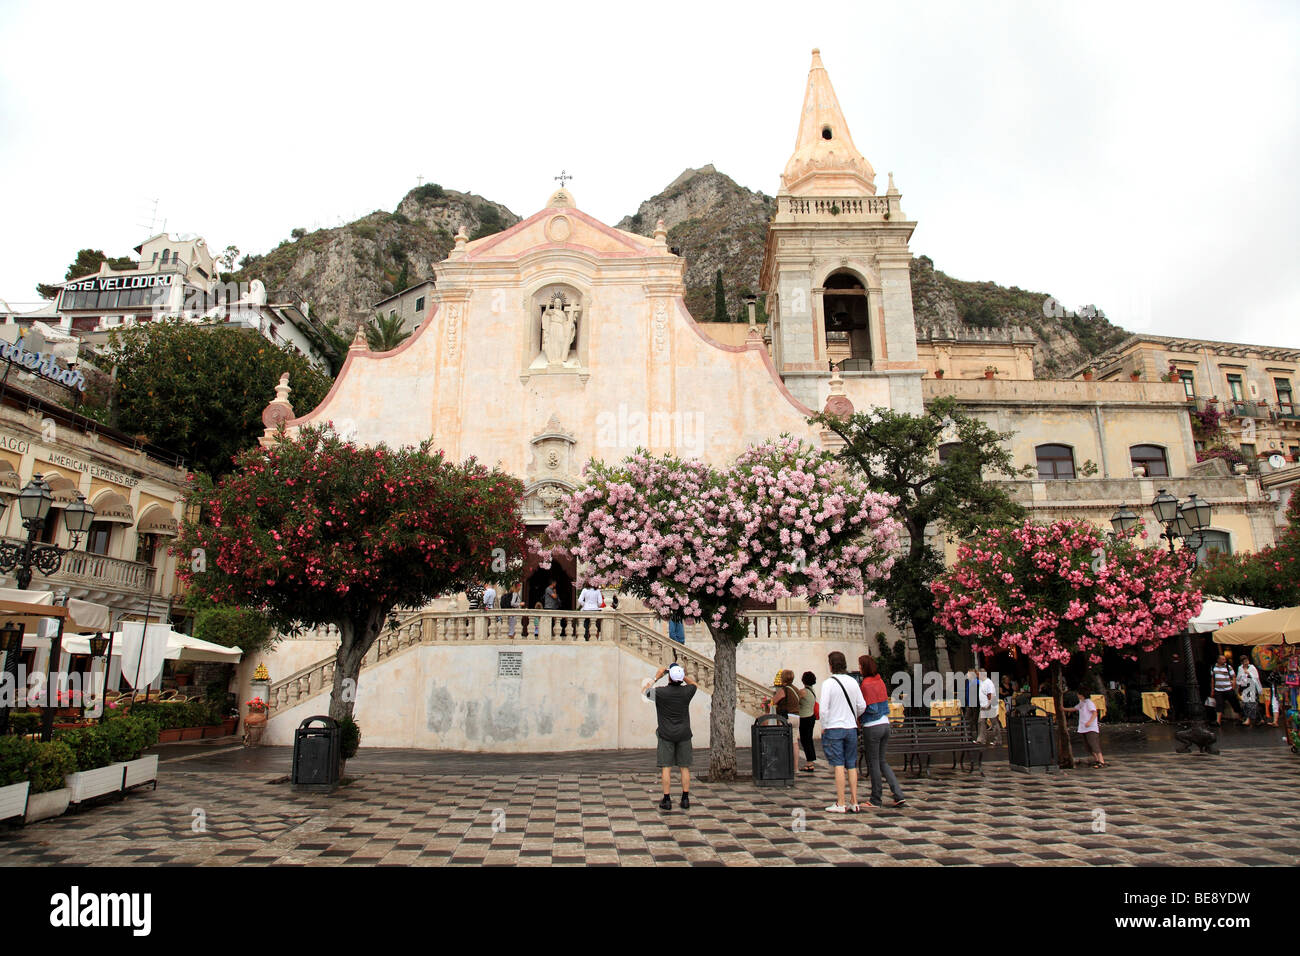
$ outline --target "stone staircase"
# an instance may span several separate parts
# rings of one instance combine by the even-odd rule
[[[420,611],[409,614],[393,628],[384,629],[362,662],[362,670],[422,645],[451,644],[499,644],[517,647],[551,644],[614,644],[653,665],[666,666],[676,660],[704,691],[713,693],[714,663],[710,658],[670,640],[647,622],[622,613],[605,610],[591,615],[570,611],[531,610],[520,623],[513,638],[507,634],[506,616],[501,611],[444,612]],[[331,656],[271,684],[269,695],[270,716],[332,689],[336,662]],[[771,689],[756,681],[737,675],[737,710],[756,717],[764,712],[763,701]]]

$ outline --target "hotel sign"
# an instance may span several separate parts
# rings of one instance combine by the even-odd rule
[[[6,343],[0,344],[0,357],[14,365],[69,388],[85,392],[85,378],[80,370],[61,366],[52,354],[41,352],[29,352],[24,348],[23,340],[19,339],[15,344]]]
[[[176,274],[144,274],[135,275],[97,276],[66,283],[63,289],[67,292],[91,291],[95,292],[152,288],[170,286],[177,277]]]

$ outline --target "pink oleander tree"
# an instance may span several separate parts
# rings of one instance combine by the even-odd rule
[[[939,625],[969,639],[973,647],[986,651],[1013,650],[1027,657],[1036,667],[1049,669],[1057,719],[1060,767],[1074,767],[1062,701],[1062,669],[1078,653],[1097,664],[1106,647],[1133,658],[1139,650],[1152,650],[1169,637],[1182,633],[1202,605],[1201,592],[1191,584],[1195,556],[1185,550],[1172,554],[1159,547],[1142,547],[1144,535],[1113,536],[1080,519],[1064,519],[1049,525],[1026,522],[1015,529],[993,529],[960,548],[956,562],[931,584]]]
[[[901,526],[891,515],[895,498],[870,491],[855,473],[846,473],[830,454],[787,436],[748,449],[728,470],[715,470],[704,462],[638,452],[619,464],[588,463],[584,486],[558,503],[556,520],[546,529],[550,545],[573,555],[582,565],[583,579],[597,587],[616,587],[638,598],[661,618],[704,621],[716,645],[710,726],[710,779],[727,781],[735,777],[736,646],[746,633],[743,602],[803,598],[814,608],[844,593],[858,593],[872,601],[871,583],[887,575],[900,542]]]

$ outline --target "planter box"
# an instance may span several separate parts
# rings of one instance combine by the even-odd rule
[[[213,738],[217,738],[229,735],[224,728],[224,725],[218,724],[201,728],[203,739]]]
[[[123,780],[123,763],[114,763],[102,768],[69,774],[66,778],[67,787],[71,790],[70,803],[79,803],[92,798],[121,791]]]
[[[184,741],[201,739],[203,736],[203,727],[189,727],[181,729],[181,733],[180,740]]]
[[[237,729],[239,721],[238,717],[225,718],[222,725],[223,735],[228,736],[234,735]]]
[[[160,730],[159,743],[179,742],[182,738],[182,731],[179,727]]]
[[[36,794],[28,795],[24,823],[30,823],[59,816],[66,812],[70,801],[71,790],[65,787],[57,790]]]
[[[128,761],[123,764],[124,770],[124,778],[123,789],[127,789],[152,782],[156,790],[158,761],[158,755],[147,755],[132,761]]]
[[[0,820],[3,820],[24,815],[30,784],[29,780],[17,784],[0,787]]]

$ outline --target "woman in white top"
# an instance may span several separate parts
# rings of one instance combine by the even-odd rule
[[[1236,683],[1240,699],[1242,703],[1245,719],[1242,725],[1248,727],[1258,720],[1258,702],[1262,689],[1258,671],[1245,654],[1240,657],[1241,664],[1236,675]]]
[[[602,592],[588,584],[579,594],[579,609],[585,614],[591,614],[599,612],[604,602]],[[590,641],[590,634],[591,620],[588,616],[584,621],[584,640]],[[601,622],[597,618],[596,626],[598,637],[600,633]]]

